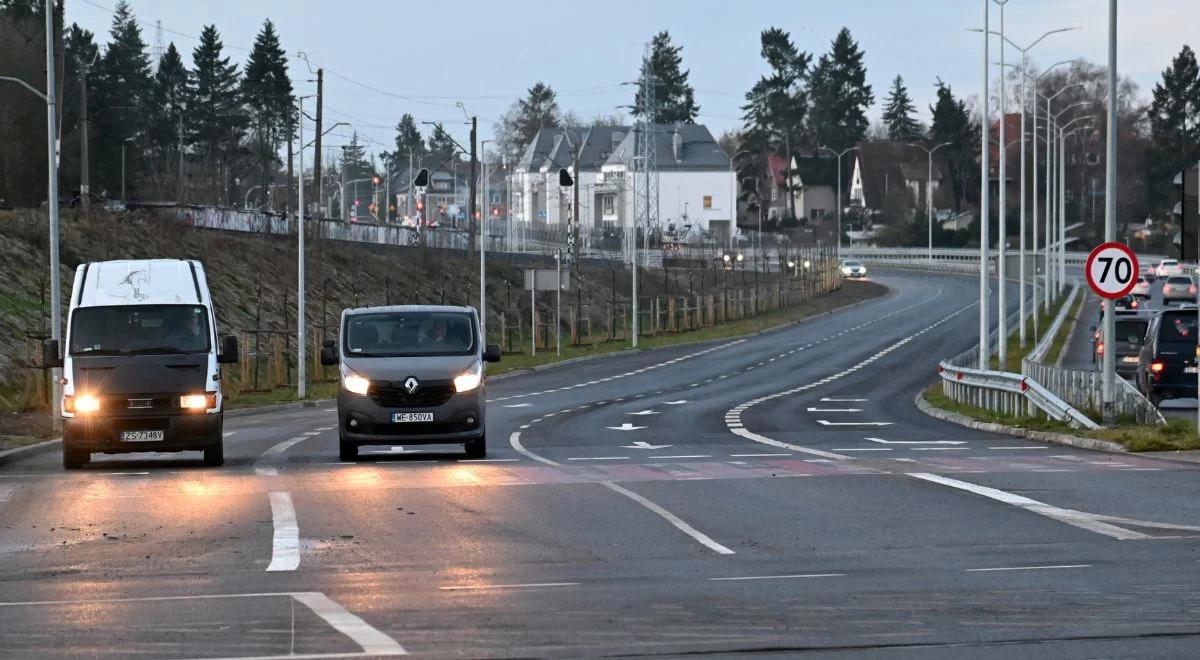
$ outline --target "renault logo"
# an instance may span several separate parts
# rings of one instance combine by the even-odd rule
[[[409,376],[404,382],[403,386],[407,393],[411,395],[415,393],[419,386],[419,381],[414,377]]]

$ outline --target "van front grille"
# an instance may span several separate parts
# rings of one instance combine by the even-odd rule
[[[368,394],[369,398],[380,407],[391,408],[434,407],[443,405],[450,400],[454,393],[452,381],[432,381],[422,382],[414,393],[409,394],[404,387],[403,381],[372,382]]]

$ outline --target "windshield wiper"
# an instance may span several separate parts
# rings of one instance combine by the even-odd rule
[[[119,349],[105,348],[98,349],[87,349],[76,351],[72,354],[77,357],[94,356],[128,355],[127,352]]]
[[[145,348],[128,351],[128,354],[132,355],[145,354],[193,354],[202,352],[200,351],[186,351],[173,347],[162,346],[156,347]]]

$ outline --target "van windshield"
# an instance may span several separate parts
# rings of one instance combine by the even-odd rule
[[[472,315],[459,312],[414,311],[410,312],[384,312],[348,315],[343,333],[346,355],[358,357],[395,357],[469,355],[476,351],[476,334]]]
[[[72,311],[71,324],[70,351],[72,355],[135,354],[184,354],[207,353],[211,347],[207,308],[196,305],[130,305],[126,306],[80,307]]]

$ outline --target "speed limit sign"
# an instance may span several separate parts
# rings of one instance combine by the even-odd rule
[[[1085,271],[1088,284],[1098,296],[1108,299],[1117,299],[1128,295],[1135,285],[1140,271],[1137,257],[1129,247],[1121,243],[1112,242],[1099,245],[1089,254],[1085,266]]]

